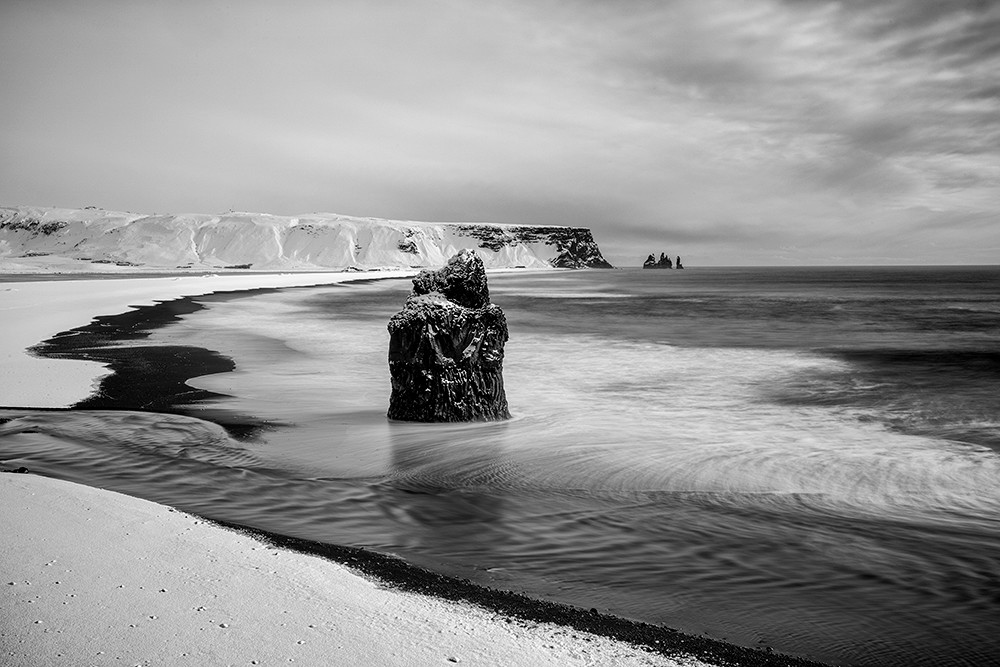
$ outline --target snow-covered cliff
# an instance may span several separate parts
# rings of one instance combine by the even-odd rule
[[[435,223],[362,218],[323,213],[287,217],[256,213],[148,215],[89,208],[0,207],[0,270],[4,273],[45,269],[66,271],[121,270],[121,266],[155,270],[244,268],[256,270],[374,269],[378,268],[440,266],[462,248],[475,248],[488,268],[517,267],[609,268],[588,228],[513,225],[485,223]]]

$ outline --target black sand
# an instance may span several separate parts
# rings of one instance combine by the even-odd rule
[[[60,334],[32,348],[32,352],[44,357],[98,361],[109,365],[113,373],[103,379],[97,392],[68,409],[72,410],[124,410],[189,414],[187,408],[220,395],[186,386],[186,379],[235,369],[234,361],[212,350],[197,347],[133,345],[127,343],[147,338],[153,330],[206,307],[208,303],[250,296],[279,290],[268,288],[182,298],[141,307],[123,314],[97,317],[91,324]],[[216,522],[222,526],[244,532],[273,545],[334,560],[401,590],[437,596],[444,599],[472,603],[516,620],[552,623],[624,641],[662,655],[692,655],[714,664],[758,666],[820,666],[818,662],[734,645],[707,637],[690,635],[667,628],[528,597],[518,593],[486,587],[415,566],[395,557],[355,547],[335,545],[276,534],[240,525]],[[250,415],[217,419],[198,410],[197,417],[215,420],[235,437],[248,437],[268,425]]]

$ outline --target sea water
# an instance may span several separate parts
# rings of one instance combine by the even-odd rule
[[[215,518],[311,539],[372,548],[475,581],[711,636],[849,665],[1000,664],[1000,269],[993,267],[885,268],[713,268],[496,274],[489,279],[493,301],[506,311],[510,330],[504,374],[513,419],[503,423],[430,425],[388,422],[387,320],[405,301],[409,280],[285,290],[214,302],[132,345],[192,345],[215,350],[234,359],[236,371],[196,378],[188,384],[225,395],[176,415],[104,410],[30,414],[0,427],[0,459],[47,473],[120,490]],[[239,439],[212,422],[223,414],[252,416],[261,427]]]

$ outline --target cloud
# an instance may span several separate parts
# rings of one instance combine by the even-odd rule
[[[499,3],[426,0],[411,2],[187,3],[52,2],[6,2],[0,10],[0,84],[9,102],[0,109],[0,199],[7,203],[108,206],[141,210],[265,210],[281,214],[318,210],[413,219],[480,220],[590,226],[617,263],[638,263],[651,243],[685,246],[705,263],[824,261],[823,257],[871,257],[859,251],[876,238],[892,261],[941,261],[940,253],[927,251],[947,228],[949,261],[979,261],[1000,233],[978,222],[1000,204],[1000,92],[994,80],[1000,64],[1000,6],[990,2],[706,0],[599,2],[544,0]],[[894,245],[888,238],[909,233],[915,242]]]

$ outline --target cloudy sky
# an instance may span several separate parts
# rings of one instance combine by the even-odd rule
[[[103,1],[2,0],[0,12],[0,204],[106,208],[142,212],[222,212],[230,209],[288,214],[322,211],[412,220],[509,222],[590,226],[612,263],[635,266],[651,251],[683,255],[687,264],[794,264],[999,263],[1000,252],[1000,2],[931,0],[687,0],[635,1],[533,0]]]

